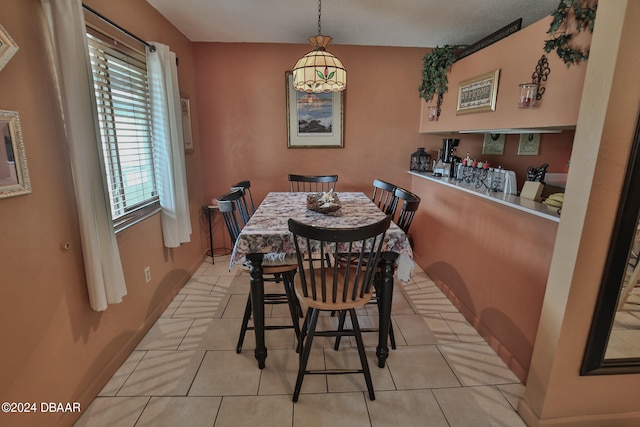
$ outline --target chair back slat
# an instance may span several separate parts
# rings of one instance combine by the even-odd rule
[[[243,192],[243,199],[244,209],[249,218],[251,217],[255,211],[255,206],[250,189],[251,185],[249,180],[245,180],[239,182],[232,186],[231,185],[231,190],[238,188],[241,188]],[[246,201],[248,197],[249,201]]]
[[[242,229],[245,226],[249,219],[244,210],[243,195],[242,189],[237,188],[217,198],[217,200],[220,212],[223,216],[225,223],[233,244],[235,244]]]
[[[289,174],[288,179],[290,183],[290,188],[291,192],[324,192],[335,191],[336,184],[338,179],[338,175],[301,175]]]
[[[398,199],[395,192],[398,187],[388,182],[374,178],[372,200],[386,215],[394,215],[397,207]]]
[[[402,207],[395,221],[399,228],[401,228],[407,235],[410,227],[421,200],[419,196],[407,190],[400,188],[395,190],[395,194],[398,199],[398,204],[402,203]]]
[[[371,293],[377,265],[382,251],[385,235],[391,221],[391,215],[373,224],[361,227],[343,229],[316,227],[289,218],[289,229],[292,233],[298,261],[299,278],[303,295],[317,301],[336,304],[353,302]],[[348,263],[329,263],[329,258],[347,257]],[[320,252],[321,257],[314,260],[309,255],[314,250]],[[306,247],[306,252],[300,249]]]

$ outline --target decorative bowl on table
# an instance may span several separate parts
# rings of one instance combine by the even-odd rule
[[[335,212],[341,208],[341,204],[338,195],[331,191],[330,192],[314,193],[307,195],[307,208],[310,210],[325,214],[327,214]]]

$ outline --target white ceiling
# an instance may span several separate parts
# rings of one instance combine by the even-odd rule
[[[472,44],[519,18],[523,18],[522,28],[550,14],[558,4],[558,0],[326,0],[322,4],[322,34],[333,36],[333,44],[420,47],[433,47],[448,44]],[[233,42],[307,43],[307,37],[318,34],[318,0],[146,0],[192,41]]]

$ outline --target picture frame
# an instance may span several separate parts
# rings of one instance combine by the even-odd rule
[[[525,134],[520,134],[519,144],[518,149],[518,155],[538,155],[539,151],[540,137],[540,133],[527,133]]]
[[[17,45],[3,27],[0,24],[0,69],[1,71],[4,67],[18,50],[18,46]]]
[[[184,146],[185,152],[192,152],[194,148],[193,144],[192,131],[191,121],[190,100],[185,97],[180,97],[181,104],[182,124],[183,132]]]
[[[292,72],[287,71],[285,75],[287,134],[288,148],[344,148],[343,129],[344,125],[343,112],[343,102],[344,96],[343,92],[334,92],[315,94],[310,94],[296,91],[293,87]]]
[[[1,134],[5,146],[0,151],[0,198],[4,198],[32,193],[31,186],[21,128],[20,120],[18,112],[10,111],[0,110],[0,136]]]
[[[482,154],[489,155],[504,155],[505,134],[485,133],[483,145]]]
[[[459,87],[456,115],[489,111],[495,111],[500,69],[496,70],[476,76],[476,77],[460,82]]]

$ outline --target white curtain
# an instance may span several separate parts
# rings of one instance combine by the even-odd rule
[[[169,47],[159,43],[154,43],[155,51],[147,50],[147,65],[150,93],[156,178],[161,208],[161,217],[164,246],[170,248],[177,247],[181,244],[190,241],[191,227],[189,212],[181,108],[175,53],[169,51]]]
[[[86,278],[90,303],[93,310],[102,312],[110,304],[120,303],[127,292],[119,252],[112,221],[107,189],[103,179],[105,175],[97,117],[82,7],[80,0],[41,0],[48,26],[56,78],[58,83],[60,107],[70,156],[79,221]]]

